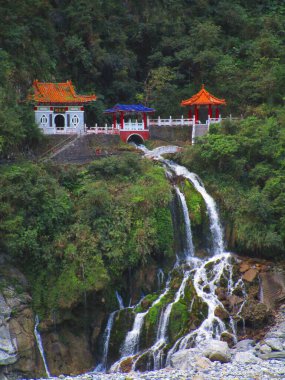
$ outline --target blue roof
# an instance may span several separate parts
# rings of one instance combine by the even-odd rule
[[[155,109],[150,108],[146,107],[141,104],[135,104],[129,105],[117,104],[112,108],[108,109],[103,112],[106,113],[125,112],[133,112],[137,113],[142,112],[155,112]]]

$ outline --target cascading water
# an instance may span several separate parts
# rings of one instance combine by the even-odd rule
[[[117,310],[114,311],[110,313],[107,323],[103,336],[104,345],[103,349],[103,353],[101,363],[98,364],[95,369],[94,372],[105,372],[107,369],[107,365],[109,349],[110,339],[113,326],[115,317],[118,312],[118,311],[124,309],[123,299],[122,298],[118,292],[117,290],[115,293],[117,301],[118,301],[119,310]]]
[[[160,268],[159,267],[157,274],[158,289],[160,290],[164,282],[165,275],[162,269]]]
[[[202,182],[196,174],[189,171],[184,167],[175,163],[165,160],[164,163],[170,168],[174,171],[177,176],[181,176],[185,178],[191,182],[195,188],[201,195],[204,199],[207,210],[209,216],[211,235],[212,233],[213,249],[213,254],[222,254],[224,251],[224,245],[223,234],[215,201],[207,192]]]
[[[191,225],[188,208],[184,194],[181,192],[177,186],[174,187],[174,188],[178,196],[179,197],[183,212],[185,225],[186,241],[186,249],[184,253],[185,258],[188,262],[194,255],[194,248],[192,238]]]
[[[184,167],[170,161],[163,159],[162,154],[176,152],[181,149],[175,146],[160,147],[151,151],[143,146],[139,146],[146,156],[160,161],[164,164],[168,178],[172,179],[172,173],[191,182],[196,191],[200,193],[204,200],[209,218],[214,257],[204,260],[196,258],[192,239],[191,224],[185,196],[178,186],[173,186],[178,198],[183,215],[185,230],[185,246],[183,257],[179,257],[174,267],[183,273],[183,277],[172,302],[168,303],[161,311],[158,323],[156,338],[154,344],[145,351],[139,352],[140,337],[143,329],[145,318],[149,311],[170,291],[170,278],[167,282],[165,290],[152,304],[147,311],[136,314],[132,329],[127,334],[121,349],[121,359],[111,367],[111,371],[120,371],[120,365],[126,358],[131,357],[133,362],[133,371],[141,358],[147,353],[152,358],[153,368],[158,369],[169,363],[172,355],[178,350],[192,346],[203,345],[206,340],[214,338],[220,339],[222,333],[229,328],[236,342],[236,327],[234,321],[231,317],[228,327],[216,314],[217,307],[226,312],[224,306],[219,299],[216,293],[218,285],[223,278],[227,278],[229,295],[233,294],[234,288],[242,287],[241,280],[234,284],[231,260],[231,255],[224,252],[223,234],[215,201],[207,192],[203,184],[197,175],[189,171]],[[173,306],[183,298],[188,280],[192,282],[198,298],[206,305],[208,311],[206,316],[197,329],[179,338],[168,352],[165,360],[168,341],[168,326]],[[194,297],[188,310],[192,311]],[[243,305],[237,310],[237,316],[241,312]],[[158,274],[158,284],[162,283],[159,278],[160,274]]]
[[[145,313],[137,313],[134,322],[132,330],[128,332],[124,343],[121,351],[122,353],[122,357],[125,357],[134,355],[138,352],[139,346],[139,340],[145,316],[146,316],[147,312],[143,312]]]
[[[122,298],[118,292],[118,291],[115,292],[117,300],[119,305],[119,309],[121,310],[124,309],[124,305],[123,300]]]
[[[41,355],[44,366],[46,373],[47,378],[51,377],[48,367],[47,363],[43,346],[41,336],[38,330],[39,322],[39,318],[36,314],[35,321],[34,334],[36,339],[38,348]]]
[[[109,348],[110,338],[113,325],[115,316],[117,312],[118,311],[113,311],[115,312],[110,313],[105,330],[103,336],[104,345],[103,350],[103,354],[101,363],[99,363],[95,369],[95,372],[105,372],[107,369],[107,364]]]
[[[148,311],[141,313],[137,313],[137,314],[134,321],[132,330],[128,332],[121,350],[122,356],[121,355],[122,358],[135,355],[138,351],[139,347],[139,340],[142,330],[144,320],[146,315],[147,315]],[[168,293],[170,284],[170,279],[168,279],[165,290],[164,291],[158,298],[158,299],[153,302],[150,308],[154,306],[159,303],[162,298]]]
[[[160,369],[163,365],[162,361],[163,349],[167,342],[167,330],[169,322],[170,315],[174,304],[178,302],[184,295],[184,293],[187,281],[189,279],[190,271],[185,271],[182,282],[176,294],[173,302],[168,304],[164,311],[162,311],[160,318],[157,332],[157,336],[155,344],[150,348],[150,352],[152,352],[153,359],[154,363],[154,369]]]

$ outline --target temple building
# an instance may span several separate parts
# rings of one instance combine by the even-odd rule
[[[83,133],[85,128],[84,115],[84,104],[92,102],[96,100],[96,95],[77,95],[71,81],[69,81],[62,83],[48,83],[36,81],[33,82],[33,87],[34,93],[28,98],[35,103],[34,112],[35,110],[35,121],[42,130],[44,134],[73,134]]]
[[[193,118],[192,131],[192,143],[194,143],[196,138],[202,136],[208,132],[211,124],[215,123],[219,123],[221,120],[220,106],[226,105],[225,99],[220,99],[216,97],[210,93],[206,90],[203,83],[201,90],[190,98],[181,102],[181,106],[189,106],[188,116],[188,120]],[[207,118],[205,120],[201,120],[200,111],[206,108],[208,112]]]
[[[220,119],[220,111],[219,107],[222,105],[226,105],[225,99],[220,99],[216,97],[210,93],[206,90],[203,83],[201,90],[190,98],[181,102],[181,106],[189,106],[188,118],[191,119],[194,112],[195,123],[199,123],[199,111],[201,107],[208,107],[208,120],[216,120]]]
[[[147,115],[152,114],[156,111],[152,108],[149,108],[141,104],[133,104],[129,105],[121,104],[117,104],[111,108],[104,111],[104,113],[113,115],[113,120],[112,129],[116,131],[117,130],[120,137],[124,142],[129,142],[142,143],[150,138],[149,127],[149,121]],[[125,120],[125,117],[128,117],[128,120]]]

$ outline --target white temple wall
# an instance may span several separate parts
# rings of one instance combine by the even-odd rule
[[[84,131],[84,110],[82,110],[80,106],[66,106],[37,106],[37,109],[35,111],[35,121],[42,130],[44,134],[56,134],[65,133],[69,134],[76,133],[80,133]],[[56,127],[56,118],[59,114],[64,120],[64,125],[61,129]],[[65,109],[68,108],[68,110]]]

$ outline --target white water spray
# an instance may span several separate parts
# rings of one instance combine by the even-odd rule
[[[149,309],[145,312],[141,313],[137,313],[134,321],[132,330],[128,332],[121,350],[122,353],[121,358],[122,358],[135,355],[138,351],[139,347],[139,341],[142,330],[145,317],[150,309],[161,301],[162,298],[168,293],[170,286],[170,277],[167,282],[166,287],[163,293],[159,296],[157,300],[154,301]]]
[[[180,200],[183,212],[184,218],[185,227],[186,239],[186,250],[184,253],[186,260],[189,261],[194,255],[194,249],[192,237],[191,224],[190,220],[189,213],[185,197],[184,195],[176,185],[174,188]]]
[[[34,334],[36,339],[38,348],[43,362],[46,373],[46,375],[49,379],[51,376],[48,367],[47,363],[43,346],[41,336],[38,330],[38,326],[40,321],[38,315],[36,315],[35,320]]]
[[[117,300],[119,305],[119,309],[121,310],[124,309],[124,305],[123,300],[122,298],[118,292],[118,291],[115,292]]]
[[[166,164],[174,171],[176,175],[181,176],[189,180],[204,199],[209,217],[210,225],[210,229],[212,234],[213,246],[213,250],[215,255],[223,254],[224,250],[224,245],[223,234],[215,201],[207,192],[202,182],[198,176],[194,173],[192,173],[184,167],[173,162],[167,161]]]
[[[227,326],[217,315],[217,308],[225,310],[224,306],[220,301],[216,293],[216,290],[221,280],[225,278],[228,282],[228,294],[231,294],[238,284],[233,284],[233,277],[231,261],[231,255],[224,252],[224,247],[223,234],[216,205],[214,200],[207,192],[203,184],[197,175],[189,171],[184,167],[164,159],[162,155],[166,153],[173,153],[181,150],[175,146],[161,147],[150,151],[143,146],[138,146],[147,157],[158,160],[164,163],[167,171],[171,170],[176,176],[181,176],[190,181],[196,190],[200,193],[204,200],[209,218],[213,247],[214,256],[209,259],[204,261],[194,257],[194,251],[189,214],[184,194],[175,186],[175,190],[180,201],[185,223],[186,233],[186,250],[185,254],[187,265],[192,268],[184,272],[182,281],[173,301],[167,305],[165,309],[161,312],[155,344],[146,351],[152,356],[154,364],[154,369],[160,369],[163,365],[163,358],[168,341],[168,329],[169,321],[173,305],[183,297],[187,281],[194,276],[193,281],[193,285],[199,298],[206,304],[208,310],[207,315],[199,327],[185,336],[176,341],[174,345],[168,352],[165,364],[169,365],[172,354],[178,350],[192,346],[202,346],[207,339],[220,339],[222,333],[226,330]],[[146,312],[137,314],[132,329],[127,335],[121,351],[122,355],[120,360],[112,366],[111,370],[118,370],[122,361],[127,357],[133,357],[133,371],[141,356],[136,356],[139,352],[139,341],[142,331],[145,318],[148,312],[169,290],[169,280],[166,288],[162,295],[152,305]],[[234,339],[236,341],[236,330],[234,322],[230,317],[230,325]],[[189,309],[192,310],[195,299],[193,298]],[[242,311],[240,306],[238,314]],[[175,266],[179,266],[178,260]]]

